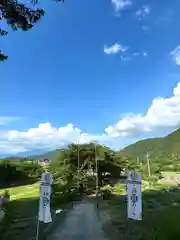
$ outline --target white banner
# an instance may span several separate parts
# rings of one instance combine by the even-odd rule
[[[52,185],[53,181],[53,178],[51,173],[45,172],[47,173],[43,173],[41,177],[41,184],[43,184]]]
[[[40,197],[39,212],[39,221],[43,221],[44,223],[48,223],[52,221],[51,216],[50,206],[51,190],[51,186],[45,185],[41,185],[40,193]]]
[[[41,180],[40,193],[39,211],[39,221],[44,221],[42,222],[47,223],[52,222],[51,214],[50,203],[51,197],[51,193],[52,175],[49,173],[44,173],[42,176]]]
[[[141,185],[141,177],[140,173],[134,172],[130,172],[129,175],[128,180],[129,180],[127,185],[128,203],[128,218],[135,220],[142,220],[142,202]]]
[[[141,177],[141,174],[139,172],[133,171],[129,171],[127,177],[128,182],[137,182],[141,184],[141,179],[142,181]]]

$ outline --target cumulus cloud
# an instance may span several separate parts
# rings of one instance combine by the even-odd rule
[[[143,19],[148,15],[149,15],[150,11],[150,7],[145,5],[143,6],[138,10],[137,11],[135,14],[138,19],[138,20],[142,20]]]
[[[106,46],[105,44],[104,49],[104,53],[108,54],[108,55],[112,54],[116,54],[120,52],[125,52],[127,49],[128,48],[124,46],[117,43],[115,44],[110,46]]]
[[[115,12],[119,12],[123,10],[132,5],[132,1],[130,0],[111,0],[112,3],[114,8]]]
[[[98,135],[94,135],[90,133],[86,133],[81,130],[70,123],[63,127],[58,128],[54,127],[51,123],[40,123],[36,128],[31,128],[27,131],[7,130],[0,130],[0,154],[14,154],[21,153],[29,151],[38,150],[47,151],[63,147],[73,142],[85,143],[93,141],[97,141],[103,144],[108,145],[112,147],[114,143],[117,146],[116,140],[123,142],[132,136],[137,137],[144,133],[149,133],[156,130],[156,129],[172,127],[180,127],[180,81],[175,88],[174,87],[173,96],[168,98],[156,98],[153,100],[151,105],[145,114],[140,113],[138,114],[126,114],[114,125],[109,126],[105,129],[104,133]]]
[[[133,115],[135,114],[129,114],[131,115],[125,117],[113,126],[110,126],[105,129],[106,134],[110,137],[120,137],[137,136],[140,134],[150,132],[157,129],[157,128],[172,127],[179,127],[180,125],[180,83],[178,83],[176,87],[174,89],[174,93],[172,97],[168,98],[157,98],[153,100],[151,105],[147,111],[145,115],[141,114]]]
[[[102,142],[106,140],[106,134],[98,135],[98,136],[82,132],[81,130],[77,128],[72,124],[68,124],[63,127],[57,128],[53,126],[48,122],[46,123],[41,123],[35,128],[31,128],[25,132],[23,131],[12,130],[8,131],[0,131],[0,154],[15,154],[21,152],[31,151],[36,150],[51,150],[62,147],[74,142],[84,143],[94,141],[102,141]]]
[[[171,53],[173,61],[178,65],[180,66],[180,45],[174,49]]]
[[[146,52],[130,52],[130,48],[126,46],[122,45],[118,43],[114,43],[116,44],[110,46],[104,45],[104,53],[108,54],[109,55],[113,55],[121,53],[120,59],[123,61],[125,61],[129,60],[133,57],[142,56],[146,56],[149,54]]]

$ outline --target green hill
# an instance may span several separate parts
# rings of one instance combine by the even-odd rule
[[[27,157],[30,159],[47,159],[45,158],[50,159],[54,158],[54,157],[56,150],[54,150],[52,151],[43,153],[43,154],[34,155],[30,156]]]
[[[143,159],[145,158],[145,154],[148,153],[151,157],[152,158],[157,158],[161,159],[169,157],[176,155],[180,156],[180,129],[178,129],[167,136],[165,137],[148,139],[139,141],[134,144],[130,145],[126,147],[119,152],[123,155],[125,155],[134,158],[138,158]]]
[[[61,152],[63,151],[60,149],[57,150],[55,150],[48,152],[44,153],[40,155],[28,156],[29,159],[33,159],[37,160],[42,159],[49,159],[53,161],[57,158],[57,156],[59,157]]]

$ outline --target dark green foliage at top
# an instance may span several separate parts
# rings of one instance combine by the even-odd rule
[[[31,6],[32,7],[28,7],[30,6],[28,2],[28,6],[16,0],[0,0],[0,20],[3,20],[15,31],[19,30],[26,31],[32,28],[41,18],[44,14],[45,13],[43,9],[36,8],[36,4],[38,3],[38,0],[30,0]],[[0,61],[8,60],[7,59],[8,57],[0,50]],[[3,29],[0,28],[0,36],[5,36],[9,33]],[[64,0],[57,0],[60,2],[64,2]]]
[[[66,173],[69,178],[67,182],[71,181],[71,180],[76,182],[79,181],[85,181],[89,178],[94,178],[96,173],[96,162],[97,166],[99,185],[102,184],[107,175],[112,178],[120,178],[121,172],[127,167],[128,163],[128,159],[125,157],[119,155],[119,153],[113,151],[106,146],[98,145],[95,146],[92,142],[89,144],[84,144],[80,145],[72,144],[68,146],[68,148],[59,151],[59,156],[57,153],[57,157],[53,162],[51,171],[53,171],[56,173],[60,171],[61,172],[58,176],[62,176],[62,172]]]
[[[127,166],[127,159],[116,152],[105,146],[99,145],[100,144],[94,145],[94,143],[90,143],[88,144],[83,144],[79,145],[73,144],[69,145],[68,148],[60,150],[58,155],[57,153],[55,162],[59,162],[61,164],[69,164],[76,169],[78,168],[78,167],[82,169],[95,171],[96,167],[96,159],[97,161],[97,165],[100,172],[103,173],[107,172],[112,175],[116,175],[120,176],[121,171]],[[78,159],[78,155],[79,157],[79,162]]]
[[[78,145],[74,144],[70,144],[67,148],[56,151],[56,157],[50,166],[50,170],[53,174],[54,181],[53,184],[53,204],[59,204],[60,200],[66,202],[70,197],[71,200],[80,195],[84,192],[87,193],[93,192],[98,189],[96,189],[96,177],[96,169],[98,173],[98,188],[103,185],[107,183],[107,180],[111,180],[120,179],[122,170],[126,169],[129,162],[127,158],[119,155],[119,153],[115,152],[108,148],[108,147],[92,143],[88,144],[84,144]],[[96,159],[97,161],[97,170],[96,167]]]

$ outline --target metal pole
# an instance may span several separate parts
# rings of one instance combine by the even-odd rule
[[[140,165],[139,161],[140,162],[138,157],[137,159],[137,165]]]
[[[146,156],[147,160],[148,172],[149,178],[151,175],[150,162],[149,158],[149,154],[147,152]]]
[[[97,155],[96,142],[94,146],[95,152],[95,156],[96,170],[96,197],[98,194],[98,170],[97,159]]]
[[[39,238],[39,214],[37,217],[37,220],[38,218],[37,223],[36,236],[36,240],[40,239]]]
[[[40,239],[39,238],[39,217],[40,203],[40,198],[39,196],[38,208],[37,221],[36,235],[36,240]],[[40,189],[39,187],[40,191],[40,195],[41,193],[41,182],[40,185]]]
[[[80,165],[80,161],[79,157],[80,159],[79,152],[79,142],[77,142],[77,153],[78,167],[78,181],[77,184],[79,189],[79,172]]]
[[[65,156],[64,151],[63,149],[64,159],[64,168],[66,164],[66,160]]]

